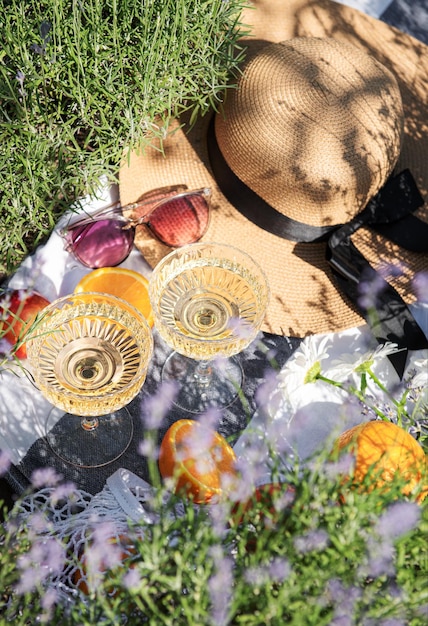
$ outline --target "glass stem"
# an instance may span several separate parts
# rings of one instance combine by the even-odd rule
[[[210,361],[200,361],[194,371],[194,376],[196,384],[200,387],[207,387],[210,385],[212,378],[212,370],[211,366]]]
[[[97,417],[83,417],[81,421],[81,427],[86,431],[92,431],[96,429],[99,425],[99,418]]]

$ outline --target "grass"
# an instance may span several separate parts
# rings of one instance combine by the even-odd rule
[[[105,175],[114,182],[125,149],[144,146],[154,138],[166,135],[169,119],[189,109],[194,116],[216,106],[238,65],[242,52],[237,46],[241,0],[109,0],[102,2],[95,0],[2,0],[0,19],[2,42],[0,53],[0,167],[2,174],[0,197],[0,275],[10,274],[35,246],[45,239],[64,210],[79,197],[97,189],[100,176]]]

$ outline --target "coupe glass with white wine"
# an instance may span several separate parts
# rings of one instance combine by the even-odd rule
[[[47,440],[53,451],[63,460],[79,467],[96,467],[105,465],[119,458],[130,444],[133,433],[133,422],[126,405],[136,396],[144,383],[153,348],[151,329],[143,315],[129,303],[117,297],[99,293],[81,293],[59,298],[44,309],[40,320],[27,342],[27,352],[35,384],[41,392],[54,406],[47,419],[45,431]]]
[[[269,289],[266,277],[262,269],[248,254],[232,246],[214,243],[195,243],[176,249],[161,260],[154,269],[149,282],[149,295],[154,315],[155,327],[164,341],[175,350],[165,362],[162,372],[162,380],[175,380],[179,385],[175,405],[190,412],[198,413],[210,407],[226,407],[235,400],[241,387],[243,375],[239,360],[234,357],[254,340],[263,321],[269,297]]]

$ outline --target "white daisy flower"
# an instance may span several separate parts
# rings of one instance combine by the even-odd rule
[[[361,354],[358,352],[342,354],[338,359],[334,359],[325,376],[333,379],[342,381],[347,379],[354,373],[363,373],[369,369],[373,368],[375,364],[380,362],[390,355],[400,351],[397,344],[390,342],[385,342],[387,343],[378,345],[375,349],[371,349]]]
[[[304,340],[296,351],[283,368],[278,376],[279,382],[279,387],[287,392],[289,396],[299,389],[308,382],[307,379],[308,372],[321,366],[318,365],[329,356],[327,349],[327,345],[331,338],[327,336],[321,338],[318,336],[309,336]]]
[[[428,353],[427,349],[420,352],[424,355],[420,358],[414,359],[412,363],[412,369],[414,374],[409,382],[409,386],[413,389],[421,387],[424,388],[428,387]]]

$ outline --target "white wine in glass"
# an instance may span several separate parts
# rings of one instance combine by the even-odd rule
[[[238,394],[242,381],[242,369],[238,361],[229,357],[239,353],[253,341],[263,321],[269,297],[269,289],[265,273],[249,255],[234,247],[215,243],[195,243],[178,249],[170,253],[154,268],[149,284],[149,293],[156,329],[167,344],[175,350],[165,363],[162,374],[163,380],[175,380],[181,385],[175,402],[179,407],[192,412],[200,412],[211,406],[224,407],[232,403]]]
[[[132,418],[125,407],[137,394],[144,383],[153,348],[153,342],[150,328],[143,315],[127,302],[117,297],[99,293],[82,293],[59,298],[44,309],[40,320],[27,343],[27,352],[35,384],[41,392],[55,407],[51,412],[46,423],[46,437],[52,449],[61,459],[81,467],[95,467],[107,464],[118,458],[128,448],[133,432]]]

